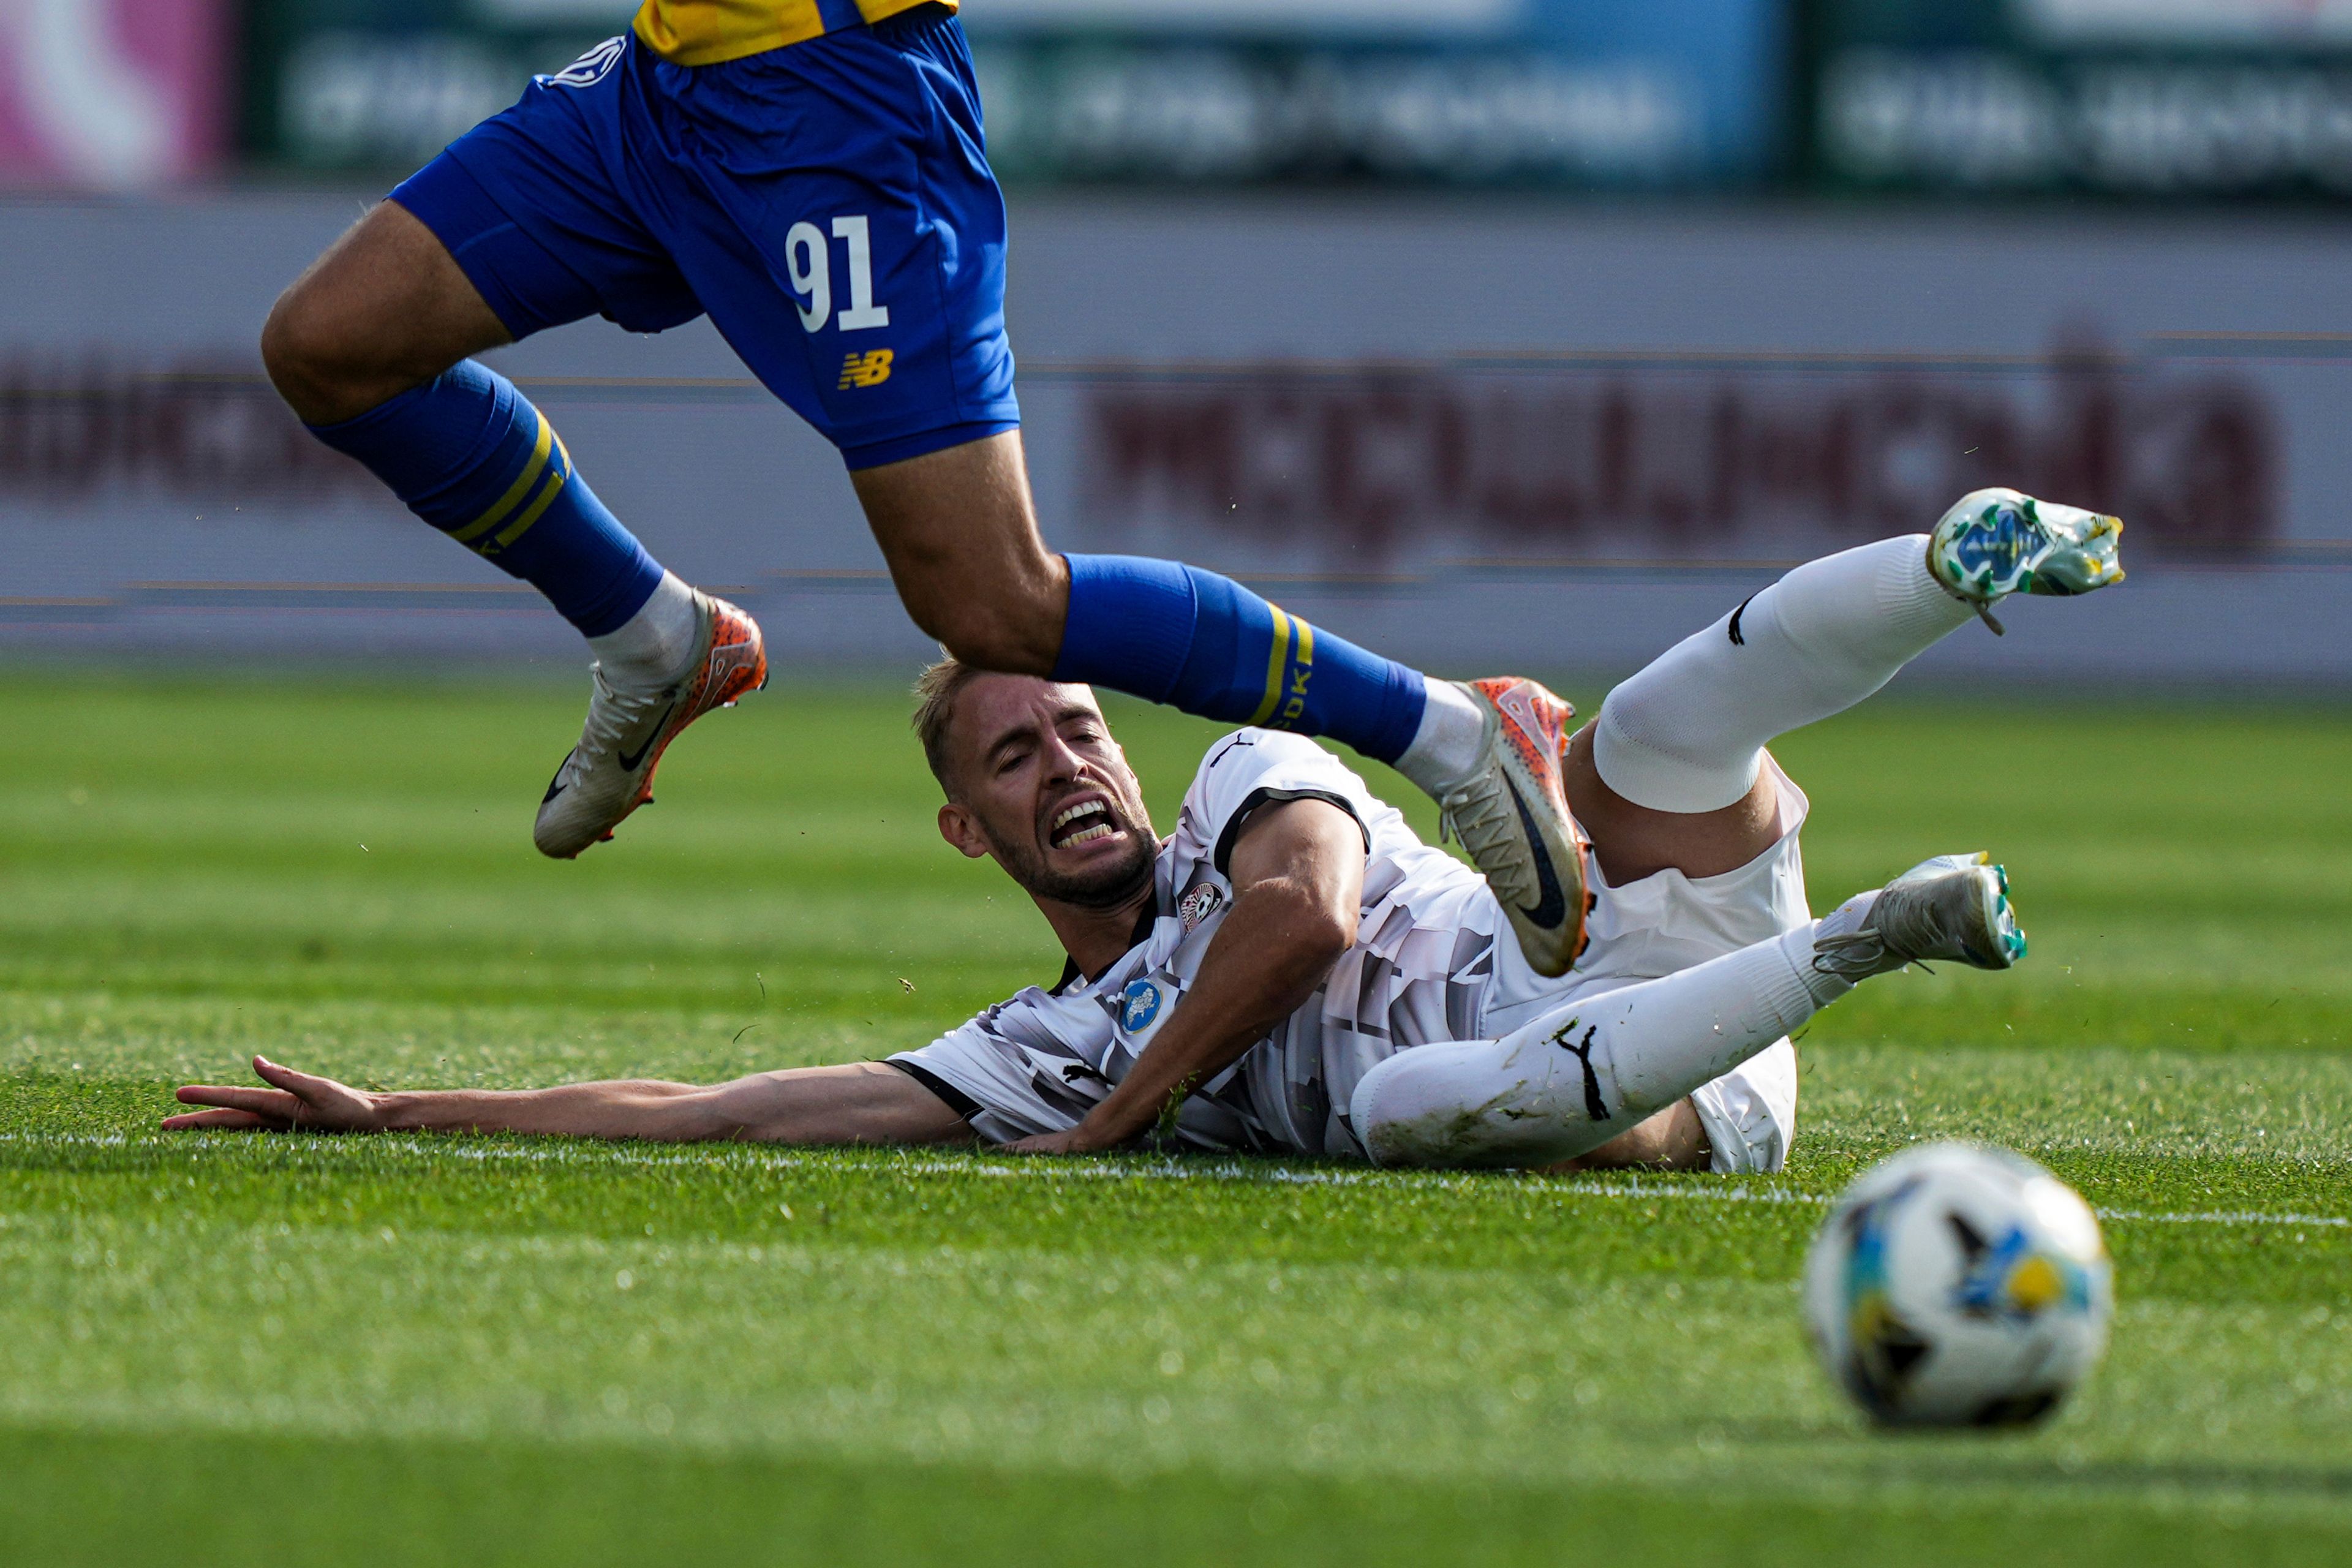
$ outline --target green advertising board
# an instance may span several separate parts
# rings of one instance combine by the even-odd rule
[[[1654,0],[1636,7],[1579,0],[970,0],[963,12],[989,111],[991,159],[1009,179],[1225,184],[1372,180],[1461,184],[1652,187],[1753,185],[1777,177],[1787,163],[1785,0]],[[284,169],[384,173],[411,168],[518,95],[532,72],[552,71],[628,25],[635,0],[253,0],[245,142],[255,159]]]
[[[1810,98],[1814,171],[1832,185],[1998,192],[2062,190],[2196,197],[2266,194],[2352,195],[2352,0],[1812,0]]]
[[[403,172],[427,160],[456,136],[514,101],[532,73],[559,69],[595,43],[626,27],[633,0],[249,0],[242,142],[248,156],[266,164],[315,171]]]

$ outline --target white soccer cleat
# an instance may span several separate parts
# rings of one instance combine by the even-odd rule
[[[572,858],[595,843],[610,840],[617,826],[639,806],[651,802],[653,775],[667,746],[696,719],[764,686],[768,675],[763,639],[756,622],[737,605],[695,590],[693,595],[700,629],[696,654],[678,680],[655,687],[618,686],[609,679],[601,665],[592,666],[593,697],[582,740],[561,764],[540,806],[532,836],[539,850],[553,858]]]
[[[1997,635],[2004,630],[1989,607],[2015,593],[2053,596],[2075,596],[2122,582],[2126,575],[2117,557],[2123,523],[2119,518],[2042,501],[2008,489],[1987,489],[1966,495],[1941,518],[1930,536],[1927,559],[1931,574],[1946,591],[1971,605]]]
[[[1437,795],[1443,831],[1459,840],[1501,903],[1530,967],[1547,977],[1565,974],[1583,949],[1588,904],[1582,858],[1584,844],[1565,801],[1560,763],[1573,708],[1536,681],[1497,677],[1459,686],[1486,713],[1486,732],[1479,765]]]
[[[1815,970],[1854,983],[1924,960],[1952,961],[1988,970],[2010,969],[2027,955],[2027,942],[2009,901],[2005,869],[1982,853],[1934,857],[1883,887],[1855,930],[1817,939],[1812,960]]]

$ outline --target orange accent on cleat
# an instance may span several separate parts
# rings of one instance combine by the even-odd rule
[[[733,706],[738,697],[763,686],[768,673],[763,639],[755,622],[744,612],[726,601],[713,598],[712,640],[701,668],[652,750],[633,809],[651,803],[653,781],[663,754],[688,725],[716,708]]]
[[[1592,906],[1588,868],[1589,841],[1567,807],[1561,767],[1574,714],[1573,707],[1534,680],[1507,676],[1467,682],[1466,690],[1493,714],[1487,762],[1440,798],[1447,825],[1488,879],[1532,967],[1547,976],[1565,973],[1587,945],[1586,916]]]
[[[572,858],[591,844],[612,841],[614,829],[635,809],[653,801],[653,781],[663,755],[688,725],[718,707],[733,707],[740,697],[765,686],[769,669],[761,633],[749,614],[722,599],[696,594],[708,620],[700,660],[678,684],[655,691],[617,695],[600,674],[588,729],[551,784],[533,831],[541,852],[557,858]],[[626,750],[625,729],[614,732],[604,704],[626,700],[645,711],[667,702],[654,731],[635,736],[635,750]]]
[[[1467,683],[1488,700],[1507,721],[1503,737],[1565,811],[1564,787],[1559,763],[1565,753],[1570,735],[1569,722],[1575,716],[1572,705],[1537,682],[1520,677],[1486,678]]]

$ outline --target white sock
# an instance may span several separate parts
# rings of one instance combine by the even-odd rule
[[[1468,774],[1482,761],[1486,712],[1462,688],[1453,682],[1425,678],[1426,706],[1412,742],[1393,765],[1404,777],[1434,796]]]
[[[1815,922],[1815,939],[1845,935],[1860,928],[1867,920],[1869,912],[1880,895],[1881,889],[1871,889],[1848,899],[1829,914]]]
[[[612,633],[588,639],[591,649],[610,680],[623,686],[662,686],[684,675],[699,641],[700,624],[691,588],[667,570],[651,596],[632,618]]]
[[[1594,737],[1596,768],[1612,790],[1638,805],[1666,812],[1700,814],[1740,800],[1754,784],[1769,740],[1852,707],[1882,688],[1911,659],[1972,618],[1974,611],[1937,585],[1926,566],[1926,535],[1908,535],[1847,551],[1798,567],[1710,628],[1688,637],[1611,692],[1601,709]]]
[[[1778,1042],[1853,986],[1814,969],[1811,961],[1819,921],[1790,931],[1679,973],[1567,1005],[1499,1040],[1435,1044],[1401,1051],[1367,1073],[1350,1100],[1350,1125],[1378,1163],[1387,1165],[1539,1167],[1588,1152]]]

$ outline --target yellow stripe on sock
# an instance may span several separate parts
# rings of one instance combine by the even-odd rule
[[[558,469],[552,475],[546,488],[528,510],[510,525],[497,535],[493,542],[497,549],[503,550],[523,535],[550,508],[567,482],[567,475]]]
[[[1270,605],[1273,620],[1273,630],[1265,689],[1262,701],[1248,721],[1251,726],[1261,725],[1274,712],[1283,695],[1285,672],[1290,639],[1291,621],[1280,608]]]
[[[538,433],[531,457],[509,489],[490,508],[473,521],[449,533],[451,538],[461,543],[469,543],[499,525],[526,496],[539,479],[554,441],[554,433],[543,415],[533,410],[538,419]]]
[[[1313,627],[1302,619],[1296,623],[1298,646],[1296,662],[1302,668],[1311,668],[1313,658]]]

